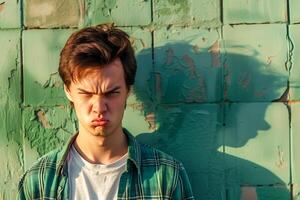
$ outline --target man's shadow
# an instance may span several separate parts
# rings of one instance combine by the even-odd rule
[[[272,197],[279,199],[289,199],[290,195],[285,182],[269,170],[256,163],[228,154],[227,147],[236,148],[243,147],[251,139],[255,140],[259,131],[268,130],[272,127],[265,119],[265,112],[272,103],[256,103],[266,98],[276,98],[280,96],[281,89],[286,86],[286,78],[273,74],[268,74],[262,69],[266,66],[253,57],[235,53],[226,52],[226,53],[202,51],[184,43],[171,43],[160,47],[156,47],[153,52],[150,48],[138,53],[137,59],[139,64],[134,92],[138,100],[142,102],[145,115],[153,131],[149,133],[142,133],[137,136],[138,140],[162,150],[182,161],[188,173],[196,199],[216,200],[231,199],[256,199]],[[279,187],[276,191],[267,188],[275,185]],[[154,63],[146,62],[149,56],[153,59]],[[264,84],[259,86],[252,81],[258,81]],[[229,57],[231,61],[226,61]]]

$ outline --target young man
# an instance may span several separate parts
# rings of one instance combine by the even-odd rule
[[[79,124],[79,131],[71,139],[64,148],[53,151],[40,158],[25,174],[20,181],[18,199],[147,199],[194,199],[187,175],[181,163],[169,156],[153,148],[139,144],[129,132],[122,128],[122,118],[131,87],[134,82],[136,70],[136,62],[133,49],[126,33],[109,24],[103,24],[98,26],[86,28],[73,33],[66,43],[61,53],[59,69],[59,73],[64,83],[64,89],[67,97],[75,109]]]

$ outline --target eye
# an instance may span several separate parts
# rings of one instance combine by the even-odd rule
[[[88,97],[92,96],[92,93],[84,92],[80,92],[77,94],[81,95],[79,96]]]
[[[112,91],[105,93],[105,96],[111,97],[118,96],[120,93],[120,91],[116,90],[114,91]]]

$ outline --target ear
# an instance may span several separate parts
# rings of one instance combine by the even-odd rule
[[[72,97],[70,93],[70,92],[69,88],[65,85],[64,86],[64,91],[67,97],[70,102],[73,102]]]

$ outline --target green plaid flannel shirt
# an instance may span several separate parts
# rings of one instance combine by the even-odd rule
[[[128,156],[129,156],[126,167],[126,171],[122,174],[119,185],[118,195],[118,199],[145,199],[194,199],[188,177],[182,164],[166,154],[149,146],[139,144],[133,136],[128,131],[124,130],[125,133],[128,139]],[[64,148],[55,150],[43,156],[28,170],[24,174],[19,183],[18,195],[17,199],[21,200],[28,199],[36,200],[45,199],[55,199],[68,200],[68,169],[67,165],[68,161],[68,153],[70,148],[76,137],[76,134],[67,144]]]

